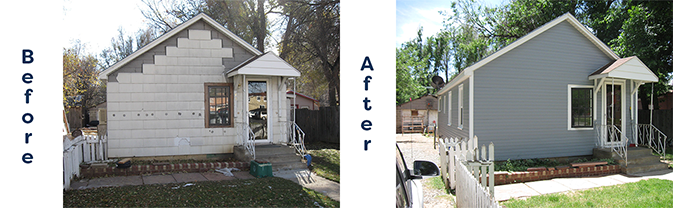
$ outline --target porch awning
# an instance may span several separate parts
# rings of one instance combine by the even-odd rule
[[[658,81],[658,77],[636,56],[630,56],[632,57],[623,58],[619,59],[607,64],[594,72],[588,76],[589,80],[593,80],[607,77],[614,78],[628,79],[641,82],[643,83],[656,82]]]
[[[271,76],[275,76],[296,77],[300,76],[300,72],[292,66],[276,55],[272,52],[268,52],[263,54],[255,56],[226,72],[228,78],[237,75],[250,75]]]

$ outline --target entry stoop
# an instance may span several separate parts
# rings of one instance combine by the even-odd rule
[[[289,146],[281,145],[259,145],[255,146],[256,160],[259,161],[267,161],[271,163],[273,171],[296,169],[305,169],[307,168],[300,155],[296,153],[294,148]],[[252,156],[246,152],[244,146],[234,146],[234,157],[238,160],[246,162],[250,162],[252,160]]]
[[[595,148],[593,152],[595,158],[611,158],[615,160],[622,168],[624,173],[628,175],[659,170],[664,170],[668,168],[668,164],[660,162],[660,157],[652,154],[652,152],[649,148],[637,147],[628,147],[627,150],[628,161],[628,165],[625,164],[625,161],[614,152],[613,152],[608,148]]]

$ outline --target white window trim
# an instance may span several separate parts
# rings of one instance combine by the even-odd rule
[[[579,128],[573,128],[572,125],[572,89],[575,88],[590,88],[592,91],[592,96],[594,96],[594,86],[590,85],[579,85],[569,84],[567,90],[567,130],[594,130],[595,125],[595,122],[593,125],[594,127],[589,128],[585,127]],[[592,112],[592,117],[596,114]],[[591,118],[595,121],[597,119],[595,118]],[[594,100],[593,98],[591,102],[594,102],[595,98]],[[593,103],[594,107],[597,103]],[[592,111],[596,109],[592,107]]]
[[[438,106],[438,112],[441,112],[442,107],[443,103],[442,100],[442,96],[439,96],[438,101],[439,105]]]
[[[451,126],[452,114],[452,91],[449,91],[448,94],[447,104],[448,106],[447,111],[448,123],[447,121],[448,126]]]
[[[463,128],[463,116],[461,112],[463,112],[464,108],[463,101],[464,101],[463,96],[463,84],[460,84],[458,87],[458,129],[462,130]]]

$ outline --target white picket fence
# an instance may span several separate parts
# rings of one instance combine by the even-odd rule
[[[107,160],[107,136],[97,137],[99,136],[94,134],[92,135],[85,135],[79,136],[71,140],[64,136],[63,143],[63,188],[67,190],[70,188],[71,179],[80,175],[80,169],[79,165],[82,163],[90,163],[96,161],[102,161]]]
[[[440,151],[441,175],[447,189],[456,189],[456,205],[459,207],[499,207],[494,197],[494,147],[493,143],[489,144],[487,153],[485,144],[478,150],[478,138],[475,136],[472,140],[468,141],[473,145],[469,145],[467,141],[455,138],[445,138],[440,141]],[[476,147],[469,150],[469,146]]]

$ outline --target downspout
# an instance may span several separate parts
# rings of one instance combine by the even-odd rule
[[[248,110],[249,112],[247,101],[246,102],[248,95],[248,85],[246,82],[246,76],[247,75],[243,74],[242,79],[243,90],[242,97],[243,97],[242,102],[243,107],[242,110],[243,110],[242,114],[242,118],[245,124],[245,125],[249,126],[249,119]],[[244,133],[247,135],[247,132]]]
[[[653,94],[654,86],[654,82],[652,82],[651,87],[651,99],[650,106],[648,106],[648,107],[650,111],[650,118],[649,116],[650,121],[649,122],[650,126],[652,126],[652,117],[654,106],[653,107],[654,93]]]

